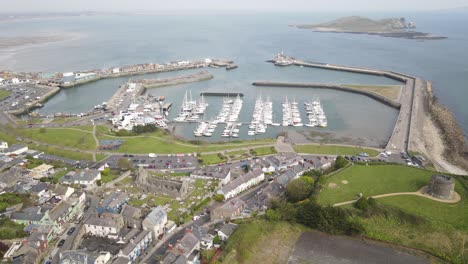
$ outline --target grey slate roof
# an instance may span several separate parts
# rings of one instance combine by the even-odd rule
[[[209,166],[207,167],[199,168],[195,170],[191,173],[191,175],[196,176],[209,177],[219,179],[223,179],[229,174],[230,170],[229,168],[220,166]]]
[[[163,221],[163,220],[166,216],[166,212],[164,210],[161,206],[158,206],[152,210],[146,217],[153,225],[156,225]]]
[[[121,215],[128,218],[135,218],[141,215],[141,209],[136,207],[131,206],[127,204],[125,204],[122,208]]]
[[[49,211],[49,215],[51,220],[54,221],[63,216],[68,212],[71,206],[71,205],[63,201],[62,201],[56,205],[53,209]]]
[[[84,170],[78,170],[74,172],[73,171],[68,173],[59,180],[62,182],[67,182],[72,183],[75,181],[92,181],[97,177],[100,172],[97,170],[90,169],[86,169]]]
[[[133,242],[132,240],[126,247],[122,249],[122,253],[126,255],[130,254],[130,252],[134,249],[136,245],[142,241],[150,232],[151,231],[146,230],[142,230],[138,235],[133,238]]]
[[[94,215],[92,215],[85,223],[85,224],[94,226],[113,227],[117,227],[117,221],[111,218],[100,218]]]
[[[232,223],[227,223],[229,224],[225,224],[221,227],[220,232],[221,232],[227,236],[231,236],[233,232],[237,229],[237,225]]]
[[[182,239],[181,238],[179,245],[178,243],[178,247],[180,247],[184,249],[184,252],[188,253],[193,251],[198,243],[200,242],[196,236],[190,232],[187,232]]]
[[[83,250],[79,250],[73,251],[75,250],[71,250],[69,251],[64,251],[60,253],[60,259],[59,264],[94,264],[94,263],[96,259],[92,254]]]
[[[263,173],[263,171],[262,170],[258,168],[243,175],[233,180],[224,186],[221,189],[224,194],[228,193],[233,190],[235,189],[242,184],[247,182],[257,177]]]
[[[122,192],[116,193],[118,192],[112,192],[103,202],[103,206],[112,208],[116,207],[120,204],[123,203],[124,200],[128,199],[128,195]]]
[[[289,170],[284,171],[281,175],[277,177],[277,182],[284,187],[285,186],[296,176],[296,173],[291,169],[287,169]]]
[[[44,214],[38,213],[17,212],[13,212],[11,216],[12,221],[13,220],[28,221],[40,221],[44,216]]]

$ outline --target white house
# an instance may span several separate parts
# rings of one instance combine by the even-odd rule
[[[21,145],[17,144],[13,144],[13,145],[4,150],[5,155],[20,155],[27,151],[28,151],[28,146]]]
[[[100,171],[91,169],[86,169],[82,170],[78,170],[73,172],[73,171],[68,173],[59,180],[60,182],[68,184],[69,184],[92,185],[96,183],[96,181],[101,179],[101,175]]]
[[[8,142],[6,142],[2,141],[1,143],[0,141],[0,151],[5,151],[3,150],[8,149]]]
[[[230,182],[231,178],[231,173],[230,169],[222,166],[206,166],[208,167],[199,168],[193,171],[190,175],[190,177],[198,179],[204,179],[209,180],[216,179],[220,181],[221,185],[225,185]]]
[[[225,224],[219,229],[218,233],[218,237],[219,235],[220,240],[225,241],[229,238],[236,229],[237,227],[237,225],[232,223],[227,223],[229,224]]]
[[[113,68],[112,71],[112,73],[116,74],[120,73],[120,68]]]
[[[129,259],[130,262],[134,262],[136,258],[138,258],[150,245],[152,241],[152,235],[151,231],[146,230],[142,230],[140,233],[130,240],[130,241],[118,254],[119,257],[123,257],[127,259]]]
[[[92,215],[84,224],[85,232],[91,235],[101,237],[108,237],[113,239],[117,239],[120,231],[123,226],[123,220],[120,215],[116,215],[116,217],[103,217],[99,218],[99,217]]]
[[[143,229],[147,230],[152,232],[155,238],[157,238],[161,235],[165,233],[165,227],[167,223],[167,215],[163,208],[160,206],[158,206],[151,211],[142,222]]]
[[[228,199],[233,197],[255,185],[256,185],[265,179],[265,175],[262,169],[258,168],[239,177],[229,183],[221,188],[217,193],[224,195],[225,199]]]
[[[19,84],[20,82],[21,81],[17,78],[14,78],[11,80],[12,84]]]

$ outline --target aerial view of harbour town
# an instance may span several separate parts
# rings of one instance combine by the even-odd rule
[[[279,264],[468,263],[468,89],[468,0],[372,1],[368,0],[284,1],[146,0],[135,2],[119,0],[90,1],[20,0],[4,3],[0,12],[0,263],[24,264],[189,264],[232,263]]]

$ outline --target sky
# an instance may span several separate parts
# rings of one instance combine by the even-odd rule
[[[414,11],[420,10],[422,11],[448,9],[468,6],[468,0],[394,0],[390,1],[386,0],[236,0],[232,1],[220,0],[80,0],[76,1],[70,0],[2,0],[0,13],[13,12],[19,13],[28,12],[65,12],[88,11],[134,12],[136,11],[155,12],[169,10],[249,10],[256,11],[260,10],[269,11],[301,11],[305,12],[336,11],[397,11],[401,10]]]

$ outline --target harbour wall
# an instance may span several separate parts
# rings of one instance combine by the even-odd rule
[[[416,77],[408,76],[410,75],[400,74],[395,72],[375,70],[373,69],[361,68],[338,65],[320,63],[312,62],[308,62],[297,60],[295,60],[293,64],[299,66],[318,68],[324,68],[322,69],[341,71],[356,73],[361,74],[373,75],[385,77],[398,81],[405,83],[407,82],[408,78],[414,79]]]
[[[31,104],[25,106],[19,109],[11,111],[8,111],[9,114],[15,115],[19,115],[24,114],[29,112],[30,110],[35,108],[37,104],[46,102],[48,100],[56,94],[59,93],[60,89],[59,87],[54,87],[46,86],[51,90],[48,92],[39,99],[38,100],[34,100]]]
[[[365,74],[385,77],[405,83],[400,100],[400,110],[395,127],[385,149],[400,150],[408,151],[411,147],[411,142],[414,132],[410,131],[414,129],[412,123],[416,82],[421,80],[419,78],[405,74],[389,71],[384,71],[372,69],[329,64],[313,62],[307,62],[299,60],[293,60],[293,65],[307,67],[320,68],[330,70],[349,72],[360,74]]]
[[[201,95],[199,96],[215,96],[230,97],[234,97],[238,95],[241,97],[245,96],[244,95],[243,93],[238,93],[220,92],[203,92],[199,94]]]
[[[360,90],[338,85],[323,84],[307,83],[300,83],[280,82],[258,81],[251,84],[257,86],[280,87],[284,87],[307,88],[315,88],[328,89],[344,91],[363,95],[367,96],[371,98],[384,104],[397,109],[401,109],[401,104],[398,102],[392,100],[380,95],[373,92]]]
[[[184,66],[172,67],[158,68],[151,70],[144,70],[128,72],[113,73],[105,74],[97,73],[97,76],[92,78],[75,81],[70,83],[66,83],[60,84],[60,88],[69,88],[104,79],[133,76],[137,75],[141,75],[157,73],[167,72],[192,69],[201,68],[207,67],[203,65],[198,64],[194,65]]]

